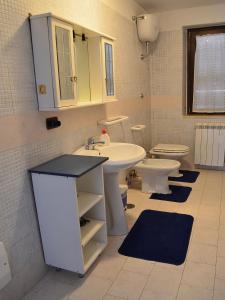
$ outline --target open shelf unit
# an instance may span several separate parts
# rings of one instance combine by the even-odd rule
[[[32,178],[41,235],[45,260],[47,264],[55,267],[75,272],[83,276],[88,269],[103,250],[107,244],[107,238],[106,217],[102,165],[99,165],[79,178],[63,176],[57,176],[50,174],[42,174],[32,173]],[[89,221],[84,226],[80,226],[80,218],[82,217]]]

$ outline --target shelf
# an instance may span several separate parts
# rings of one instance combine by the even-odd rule
[[[84,271],[86,272],[88,269],[100,254],[102,252],[106,245],[105,243],[101,243],[96,241],[90,241],[86,246],[84,249]]]
[[[81,245],[84,247],[91,239],[102,227],[106,223],[103,221],[87,218],[91,221],[85,225],[86,226],[81,227]]]
[[[103,199],[103,195],[93,194],[92,193],[78,192],[78,201],[79,213],[79,217],[83,216],[85,213],[100,201]]]
[[[110,126],[116,124],[121,123],[129,118],[126,116],[114,116],[116,117],[111,117],[105,120],[102,120],[98,121],[98,125]]]

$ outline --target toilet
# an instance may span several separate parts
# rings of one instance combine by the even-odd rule
[[[180,161],[181,159],[182,158],[188,155],[190,151],[190,149],[189,147],[185,145],[173,144],[158,144],[152,148],[149,152],[152,155],[157,158],[161,158],[166,159]],[[183,175],[179,173],[179,169],[175,170],[176,171],[171,172],[170,176],[177,177],[182,177]]]
[[[168,177],[171,172],[178,171],[178,170],[180,166],[180,162],[175,160],[163,159],[156,159],[152,158],[154,159],[146,159],[138,163],[135,167],[135,168],[142,178],[142,192],[147,193],[153,193],[170,194],[171,192],[169,188],[168,179]]]

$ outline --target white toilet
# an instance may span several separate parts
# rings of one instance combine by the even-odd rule
[[[178,170],[180,166],[180,162],[179,161],[164,159],[146,159],[136,164],[135,168],[142,178],[142,192],[147,193],[156,193],[167,194],[171,193],[168,182],[168,177],[171,172],[176,171]]]
[[[188,155],[190,151],[190,149],[189,147],[185,145],[173,144],[158,144],[152,148],[149,152],[157,158],[161,158],[166,159],[180,161],[180,159]],[[170,174],[170,176],[177,177],[182,177],[183,175],[179,173],[179,169],[177,169]]]

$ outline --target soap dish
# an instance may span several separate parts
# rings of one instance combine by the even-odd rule
[[[145,129],[146,127],[146,125],[136,125],[130,128],[132,129],[130,130],[135,131],[141,131]]]

